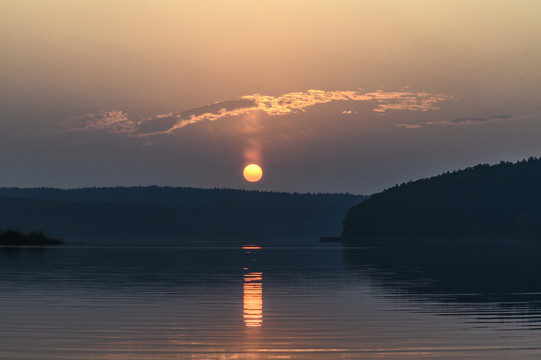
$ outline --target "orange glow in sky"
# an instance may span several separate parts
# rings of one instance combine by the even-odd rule
[[[541,92],[541,28],[539,0],[505,1],[483,0],[470,1],[396,0],[368,1],[335,0],[203,1],[18,0],[0,2],[1,67],[0,76],[0,142],[2,149],[0,187],[60,187],[157,185],[208,188],[223,188],[294,192],[371,194],[404,182],[476,164],[518,160],[541,154],[541,104],[538,97]],[[243,177],[238,175],[247,164],[259,164]],[[263,164],[267,177],[261,182]]]

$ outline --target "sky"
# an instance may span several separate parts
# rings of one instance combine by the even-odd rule
[[[541,2],[535,0],[412,1],[297,0],[250,1],[94,0],[0,0],[0,186],[69,188],[93,186],[159,185],[299,192],[340,192],[371,194],[400,183],[483,163],[514,161],[541,154]],[[243,180],[242,169],[251,162],[263,167],[263,178],[255,184]]]

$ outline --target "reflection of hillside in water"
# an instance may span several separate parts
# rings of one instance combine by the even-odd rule
[[[533,326],[541,326],[536,321],[541,318],[541,263],[538,258],[541,251],[541,242],[529,241],[520,241],[460,240],[446,239],[444,240],[371,240],[355,243],[356,248],[344,248],[344,259],[348,270],[370,279],[374,287],[382,289],[386,294],[408,302],[435,305],[440,308],[434,311],[443,314],[447,313],[441,305],[457,305],[448,307],[449,313],[461,312],[474,315],[493,315],[518,319],[517,315],[524,315],[521,319]]]
[[[183,291],[188,287],[213,286],[238,286],[239,281],[243,282],[243,275],[249,272],[262,272],[265,276],[272,274],[266,281],[273,281],[280,285],[287,284],[303,284],[306,280],[316,278],[320,283],[332,285],[343,271],[343,262],[340,248],[324,249],[300,247],[282,247],[259,249],[243,249],[236,247],[116,247],[66,246],[51,248],[0,248],[0,284],[23,283],[32,283],[32,286],[45,286],[53,282],[56,287],[107,289],[111,287],[133,291],[148,289],[168,289],[168,291]]]
[[[49,287],[52,283],[56,288],[99,289],[107,290],[112,289],[130,291],[149,291],[163,289],[170,291],[185,291],[183,289],[220,284],[225,285],[235,284],[242,275],[242,265],[246,256],[236,248],[226,248],[215,251],[205,248],[186,249],[182,248],[113,248],[60,247],[46,249],[0,248],[0,270],[3,275],[0,281],[0,285],[14,283],[27,283],[33,287]]]

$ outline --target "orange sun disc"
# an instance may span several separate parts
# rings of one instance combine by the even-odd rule
[[[263,174],[262,170],[260,166],[256,164],[249,164],[244,168],[243,173],[244,178],[249,182],[257,182],[261,179]]]

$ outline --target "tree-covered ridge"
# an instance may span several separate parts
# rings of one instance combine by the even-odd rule
[[[207,189],[150,186],[146,187],[123,187],[66,189],[44,188],[0,188],[0,227],[11,227],[29,230],[37,228],[56,236],[67,237],[173,237],[188,238],[211,237],[251,237],[256,236],[279,237],[315,237],[339,233],[343,214],[364,197],[348,194],[306,194],[250,191],[226,189]]]
[[[343,222],[344,226],[342,236],[347,238],[378,237],[514,237],[537,238],[541,237],[541,159],[532,157],[515,163],[503,162],[496,165],[480,165],[462,170],[442,174],[438,176],[401,184],[374,195],[350,209]]]

